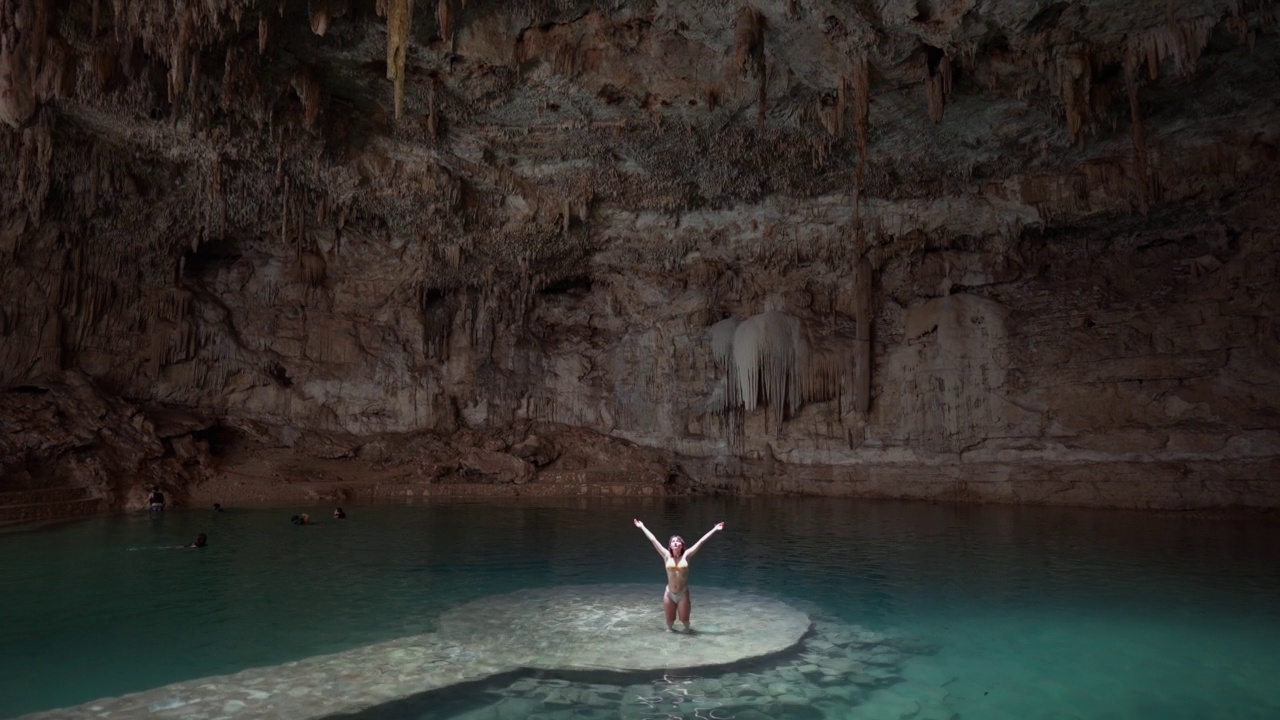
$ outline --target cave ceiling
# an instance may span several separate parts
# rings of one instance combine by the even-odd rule
[[[91,2],[3,0],[0,56],[0,135],[6,156],[3,243],[15,258],[39,233],[94,237],[99,247],[129,247],[127,265],[181,273],[184,262],[209,263],[269,246],[329,260],[350,243],[372,243],[413,266],[420,287],[450,289],[511,275],[548,283],[591,271],[590,263],[661,265],[696,249],[749,256],[781,241],[826,260],[897,250],[906,238],[987,238],[1214,206],[1222,197],[1273,175],[1280,132],[1277,3],[1257,0],[921,0],[682,2],[540,0]],[[674,231],[694,229],[716,241],[707,249]],[[822,238],[787,236],[798,217]]]

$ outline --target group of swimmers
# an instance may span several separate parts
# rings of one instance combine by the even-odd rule
[[[309,514],[303,513],[304,514],[292,516],[290,520],[293,525],[302,525],[311,524],[310,518]],[[335,520],[339,520],[347,518],[345,512],[341,507],[337,507],[333,510],[332,517]]]
[[[166,503],[164,495],[159,486],[153,486],[148,502],[150,513],[158,513],[163,511]],[[185,548],[202,548],[207,547],[208,543],[207,533],[199,533],[193,542],[182,547]],[[297,525],[312,524],[309,514],[304,513],[299,515],[293,515],[290,520],[292,524]],[[332,513],[332,519],[337,520],[346,519],[345,510],[340,507],[335,507]],[[212,510],[216,513],[224,512],[221,503],[213,503]]]

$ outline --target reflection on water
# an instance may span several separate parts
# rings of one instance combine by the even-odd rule
[[[187,679],[267,665],[429,630],[442,611],[481,596],[529,587],[591,583],[651,582],[655,588],[655,628],[663,631],[657,596],[665,579],[659,558],[630,520],[639,515],[658,536],[699,537],[721,519],[728,524],[693,560],[694,624],[714,621],[697,613],[698,585],[740,588],[806,607],[825,624],[882,639],[804,649],[810,655],[706,677],[570,678],[544,674],[508,678],[432,695],[430,708],[402,705],[399,717],[749,717],[1082,718],[1267,718],[1280,715],[1271,683],[1280,673],[1280,527],[1253,517],[1242,521],[1049,508],[961,507],[833,500],[716,498],[672,501],[538,501],[348,508],[349,519],[299,527],[288,524],[296,509],[166,513],[162,517],[122,516],[0,537],[0,564],[9,582],[0,634],[0,717],[63,706]],[[187,543],[199,532],[208,532],[210,547],[199,550],[155,549]],[[837,652],[854,670],[832,674]],[[880,645],[883,661],[880,665],[864,655]]]

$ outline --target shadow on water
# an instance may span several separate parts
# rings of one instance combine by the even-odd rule
[[[817,636],[812,627],[796,645],[776,653],[740,661],[693,668],[671,668],[661,671],[560,670],[523,668],[418,694],[355,712],[327,716],[327,720],[434,720],[455,717],[491,704],[498,698],[522,697],[531,703],[557,705],[562,709],[599,710],[612,706],[615,714],[626,701],[624,689],[642,686],[654,688],[654,692],[635,698],[637,704],[653,703],[655,696],[662,694],[661,688],[696,680],[712,680],[725,677],[763,677],[777,672],[781,667],[798,662],[806,651],[805,644]],[[672,695],[683,697],[688,704],[699,699],[695,696],[677,692]],[[585,692],[591,694],[592,701],[581,702]]]
[[[330,716],[330,720],[444,720],[448,718],[587,718],[737,720],[798,720],[843,716],[852,708],[870,701],[876,693],[902,684],[904,663],[931,655],[937,648],[910,636],[885,636],[823,617],[795,645],[783,651],[752,659],[696,668],[625,672],[524,669],[416,695],[356,712]]]

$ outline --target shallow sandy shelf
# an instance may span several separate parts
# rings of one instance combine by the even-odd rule
[[[730,590],[693,587],[693,632],[667,632],[661,611],[661,585],[585,585],[534,589],[479,599],[444,613],[437,631],[277,666],[251,669],[233,675],[204,678],[69,708],[23,716],[29,720],[96,718],[186,718],[191,720],[292,718],[298,720],[359,711],[452,685],[521,669],[620,671],[686,670],[731,664],[776,653],[795,647],[810,629],[809,616],[779,601]]]
[[[632,671],[641,670],[687,669],[726,664],[779,652],[795,645],[809,628],[808,616],[780,602],[740,592],[713,588],[691,588],[693,605],[692,632],[685,633],[678,621],[675,634],[666,632],[662,614],[660,585],[594,585],[535,589],[480,599],[446,613],[440,620],[438,635],[460,642],[470,639],[492,655],[505,655],[521,668]]]

